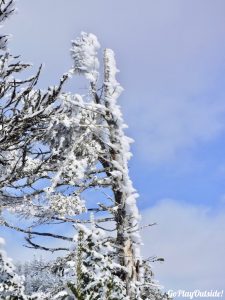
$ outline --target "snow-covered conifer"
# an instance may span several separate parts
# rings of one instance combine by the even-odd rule
[[[52,272],[50,268],[48,267],[49,263],[45,261],[41,258],[34,257],[33,259],[24,263],[17,263],[16,268],[17,274],[18,274],[24,277],[24,289],[27,296],[34,298],[40,298],[42,294],[47,296],[54,288],[61,284],[61,278]]]
[[[2,248],[4,245],[4,241],[1,237],[0,240],[0,296],[2,300],[26,300],[27,298],[24,293],[23,278],[16,273],[15,268],[11,260],[11,259],[8,258],[6,253]]]
[[[121,274],[127,272],[125,268],[115,261],[116,251],[111,242],[111,238],[107,236],[105,231],[96,227],[94,221],[89,229],[82,225],[77,226],[78,232],[75,236],[74,240],[76,244],[75,275],[75,280],[67,283],[71,293],[75,295],[77,299],[90,300],[106,299],[110,300],[119,299],[123,300],[127,299],[126,292],[126,284],[121,278]]]

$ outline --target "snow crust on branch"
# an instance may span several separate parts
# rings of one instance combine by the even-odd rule
[[[116,75],[118,71],[116,65],[114,52],[110,49],[105,49],[105,82],[104,80],[105,87],[105,95],[106,105],[110,112],[113,121],[115,125],[110,128],[111,134],[111,141],[114,145],[114,149],[116,149],[117,153],[113,162],[112,162],[116,170],[120,171],[123,179],[118,181],[119,188],[124,195],[125,206],[127,215],[127,225],[130,229],[127,233],[131,238],[133,242],[132,246],[136,259],[141,259],[140,250],[139,246],[141,242],[140,235],[138,231],[138,226],[140,217],[136,203],[136,201],[139,196],[133,186],[132,182],[129,177],[128,162],[132,155],[130,151],[130,144],[134,141],[128,137],[124,134],[124,130],[127,126],[124,123],[123,117],[119,105],[117,104],[117,100],[121,93],[123,89],[117,81],[116,79]]]
[[[74,69],[75,73],[82,74],[84,74],[87,79],[94,83],[97,81],[98,77],[99,59],[98,61],[97,55],[97,51],[100,47],[100,45],[95,35],[90,33],[88,34],[84,32],[82,32],[80,37],[76,39],[72,42],[71,54],[74,62]]]
[[[78,215],[84,212],[86,212],[86,209],[85,202],[75,195],[70,196],[66,196],[62,194],[58,193],[59,194],[54,194],[49,196],[50,205],[49,209],[56,213],[57,215],[64,216],[71,216]]]
[[[2,27],[2,23],[8,18],[12,15],[15,9],[14,6],[15,2],[12,0],[7,1],[0,0],[0,27]],[[0,35],[0,50],[1,50],[5,51],[7,48],[7,46],[9,35]]]

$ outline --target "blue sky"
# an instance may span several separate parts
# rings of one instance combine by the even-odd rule
[[[24,61],[33,62],[36,69],[40,63],[45,63],[39,86],[43,88],[57,83],[59,76],[70,68],[71,62],[69,53],[70,43],[81,31],[91,32],[97,35],[103,50],[106,46],[115,50],[119,72],[118,78],[125,90],[121,98],[121,104],[125,119],[129,126],[128,134],[136,140],[133,149],[134,156],[130,163],[131,176],[140,195],[139,205],[143,215],[143,222],[155,221],[160,224],[156,228],[143,232],[144,246],[143,252],[146,256],[157,255],[166,257],[166,263],[155,266],[156,276],[167,289],[184,288],[190,290],[196,286],[204,289],[225,288],[221,279],[225,277],[224,262],[220,260],[225,244],[224,232],[220,229],[225,225],[225,100],[225,2],[221,0],[187,0],[155,1],[143,0],[138,2],[133,0],[113,1],[68,0],[63,2],[58,0],[21,0],[17,2],[18,12],[5,26],[4,31],[14,35],[9,45],[14,54],[21,54]],[[16,260],[15,252],[9,246],[9,251]],[[185,245],[185,250],[177,251],[181,245]],[[71,83],[70,89],[74,89]],[[182,265],[183,270],[178,269]]]

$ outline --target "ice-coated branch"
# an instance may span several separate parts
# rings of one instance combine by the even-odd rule
[[[27,230],[19,227],[17,226],[12,225],[5,221],[0,221],[0,225],[4,226],[17,231],[28,234],[29,236],[34,235],[48,237],[52,238],[59,239],[67,241],[73,241],[73,238],[67,237],[63,235],[54,234],[54,233],[43,232],[39,232],[31,230]]]
[[[30,246],[25,245],[25,247],[35,249],[47,251],[49,251],[53,253],[59,251],[69,251],[69,248],[61,247],[56,247],[54,248],[42,246],[38,244],[33,242],[31,239],[31,237],[25,237],[25,239]]]

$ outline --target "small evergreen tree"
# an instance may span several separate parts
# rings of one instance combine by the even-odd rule
[[[75,270],[76,278],[75,283],[71,282],[67,283],[69,287],[77,299],[84,300],[84,299],[89,300],[105,299],[112,300],[126,299],[126,285],[120,278],[122,273],[126,273],[128,271],[119,264],[115,262],[115,257],[116,253],[115,248],[112,247],[110,239],[102,229],[96,228],[96,224],[93,222],[90,230],[80,224],[77,236],[75,236],[75,241],[77,245]]]

